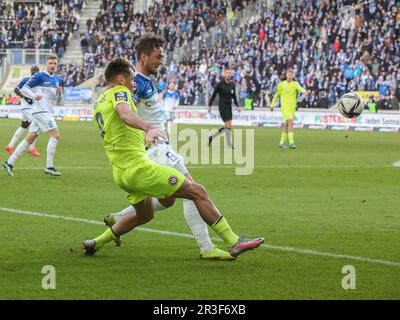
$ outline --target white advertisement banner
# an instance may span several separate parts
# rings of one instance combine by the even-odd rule
[[[66,107],[60,106],[56,106],[53,111],[53,115],[60,120],[65,118],[72,119],[76,118],[78,121],[82,118],[92,118],[93,107],[89,106]],[[0,105],[0,118],[12,118],[19,119],[22,115],[20,111],[21,106],[15,105]]]
[[[294,121],[296,127],[301,128],[320,129],[372,131],[391,131],[400,132],[400,113],[373,113],[365,112],[359,117],[352,119],[345,118],[337,112],[328,110],[322,111],[314,111],[302,110],[297,112]],[[280,127],[283,122],[282,113],[278,110],[272,112],[267,109],[259,110],[244,110],[239,113],[235,109],[233,112],[233,121],[235,126],[253,126]],[[210,114],[206,108],[189,108],[184,109],[180,108],[176,110],[176,123],[189,124],[215,124],[219,125],[223,123],[218,111],[214,109]],[[72,120],[91,120],[93,107],[89,106],[65,107],[59,106],[54,108],[54,115],[57,119]],[[21,118],[20,106],[0,106],[0,118]]]
[[[297,127],[304,127],[328,129],[335,129],[335,127],[341,127],[344,129],[354,129],[357,127],[363,127],[372,129],[386,128],[395,131],[400,131],[400,113],[370,113],[366,112],[357,118],[349,119],[343,117],[340,113],[333,111],[315,111],[303,110],[296,112],[294,122]],[[278,109],[272,112],[267,109],[263,110],[246,110],[239,112],[233,110],[233,119],[234,125],[255,126],[280,126],[283,122],[282,114]],[[213,110],[210,115],[206,109],[176,109],[176,123],[182,123],[205,124],[222,124],[222,120],[219,114],[218,110]]]

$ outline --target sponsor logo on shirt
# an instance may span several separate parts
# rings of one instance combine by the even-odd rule
[[[126,92],[118,92],[114,94],[114,97],[116,101],[124,101],[128,102],[128,96]]]
[[[168,180],[168,183],[173,186],[176,186],[177,185],[179,180],[178,179],[176,176],[170,176]]]

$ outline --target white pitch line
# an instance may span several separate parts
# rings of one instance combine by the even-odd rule
[[[400,161],[396,161],[398,162],[394,162],[393,165],[395,167],[400,167]]]
[[[58,167],[57,165],[57,169],[64,170],[100,170],[111,169],[111,167],[92,166],[82,167],[84,166],[70,167]],[[42,167],[16,167],[15,169],[16,171],[21,170],[43,170],[46,168]]]
[[[400,267],[400,262],[376,259],[367,257],[354,256],[343,254],[338,254],[318,251],[314,250],[294,248],[292,247],[269,245],[270,244],[263,244],[261,247],[269,249],[297,253],[307,255],[313,255],[320,256],[329,257],[337,259],[345,259],[371,263],[378,264]],[[20,210],[11,208],[0,208],[0,211],[18,214],[22,214],[27,215],[44,217],[49,218],[66,220],[70,221],[81,222],[90,224],[103,225],[103,223],[98,221],[80,218],[66,216]],[[135,230],[146,232],[189,238],[193,238],[193,236],[188,234],[162,230],[139,227]],[[223,241],[217,238],[212,238],[213,240],[218,241]]]
[[[336,169],[334,168],[341,169],[354,168],[354,169],[377,168],[392,168],[393,166],[400,166],[400,161],[397,165],[396,164],[390,165],[263,165],[255,166],[255,169],[259,168],[278,169],[288,169],[292,168],[296,169],[303,168],[309,168]],[[243,166],[225,165],[217,165],[209,164],[211,165],[191,166],[187,166],[188,169],[235,169]],[[57,167],[57,169],[64,170],[100,170],[111,169],[111,167],[91,166],[83,167],[85,166],[78,166],[74,167]],[[44,167],[16,167],[15,170],[44,170]]]

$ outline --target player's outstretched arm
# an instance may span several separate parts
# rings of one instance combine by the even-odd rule
[[[154,127],[150,124],[142,120],[134,113],[129,105],[125,103],[119,103],[115,108],[119,117],[123,122],[132,127],[144,131],[146,134],[146,142],[152,143],[157,138],[161,138],[166,140],[167,138],[164,132],[159,129]]]

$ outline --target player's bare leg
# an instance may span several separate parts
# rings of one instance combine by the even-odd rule
[[[134,205],[135,211],[135,215],[127,215],[118,220],[116,224],[112,226],[113,233],[120,236],[132,230],[136,227],[140,225],[145,224],[153,219],[154,215],[154,210],[151,198],[147,198],[147,199],[139,203]]]
[[[184,217],[200,249],[200,258],[208,260],[231,260],[236,259],[229,252],[222,250],[214,245],[210,238],[208,231],[208,225],[204,221],[200,215],[198,210],[194,202],[188,199],[183,199],[183,205]],[[194,181],[189,173],[184,176],[188,179],[193,182]]]
[[[84,252],[87,255],[92,255],[108,242],[113,241],[117,242],[120,236],[129,232],[138,226],[146,223],[153,219],[154,215],[154,211],[152,203],[151,198],[146,198],[146,199],[137,204],[134,205],[135,210],[135,214],[129,214],[124,216],[116,222],[113,226],[109,228],[102,234],[98,237],[92,240],[86,240],[83,242]]]
[[[183,199],[183,208],[185,220],[191,231],[200,249],[200,258],[210,260],[231,260],[235,259],[229,252],[222,250],[214,245],[209,236],[208,230],[208,226],[201,217],[194,202],[187,199]],[[104,217],[105,225],[112,226],[125,215],[135,214],[135,207],[130,206],[117,213],[108,215]],[[174,205],[176,198],[170,197],[157,199],[153,198],[152,200],[154,211],[164,210]],[[185,176],[189,179],[194,181],[188,172]],[[117,244],[120,245],[120,239]]]
[[[264,238],[249,239],[237,236],[231,229],[226,219],[222,216],[209,197],[205,188],[201,185],[186,178],[182,186],[173,196],[178,198],[182,198],[192,200],[195,204],[202,218],[227,244],[231,246],[230,250],[230,254],[235,257],[244,252],[258,247],[264,242]]]

